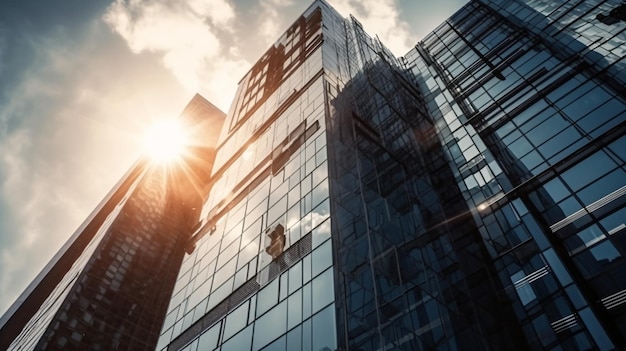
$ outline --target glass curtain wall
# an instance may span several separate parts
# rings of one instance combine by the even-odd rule
[[[624,27],[611,27],[596,21],[596,15],[617,5],[610,1],[570,2],[559,4],[541,1],[497,1],[471,2],[430,34],[405,56],[405,62],[421,88],[428,92],[429,111],[435,120],[438,135],[465,201],[473,211],[474,218],[509,301],[531,347],[538,349],[610,349],[624,347],[626,281],[624,277],[626,231],[623,222],[626,201],[625,134],[626,104],[624,99],[623,50],[612,47],[624,41]]]

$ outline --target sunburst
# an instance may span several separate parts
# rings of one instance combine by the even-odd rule
[[[143,144],[145,153],[154,161],[160,163],[170,163],[179,160],[182,154],[189,143],[189,135],[177,119],[167,119],[156,123],[146,134]]]

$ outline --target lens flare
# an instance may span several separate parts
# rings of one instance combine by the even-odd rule
[[[184,129],[178,120],[168,119],[156,123],[147,133],[143,144],[145,152],[149,155],[152,160],[165,163],[177,160],[187,146],[188,138]]]

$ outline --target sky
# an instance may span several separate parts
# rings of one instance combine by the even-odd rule
[[[7,0],[0,3],[0,315],[6,310],[140,155],[143,136],[150,125],[179,114],[196,91],[227,113],[238,82],[252,65],[313,1],[294,0]],[[466,0],[328,0],[344,17],[353,14],[371,35],[376,35],[397,55],[403,55],[418,41],[463,5]]]

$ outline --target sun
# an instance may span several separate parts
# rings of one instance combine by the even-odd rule
[[[153,160],[160,163],[165,163],[177,160],[187,146],[188,140],[188,136],[180,122],[175,119],[167,119],[156,123],[146,134],[143,144],[145,153]]]

